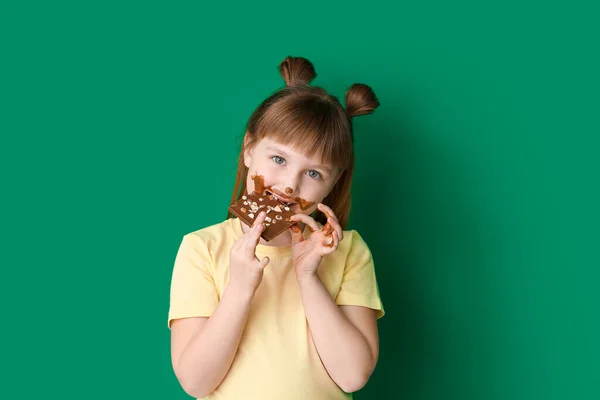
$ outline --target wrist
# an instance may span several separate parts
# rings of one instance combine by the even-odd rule
[[[255,294],[256,290],[249,287],[234,283],[235,282],[229,282],[226,287],[224,291],[223,296],[233,297],[239,301],[244,302],[251,302]]]
[[[297,280],[299,285],[301,289],[307,286],[310,286],[316,284],[321,283],[320,277],[318,275],[316,271],[312,272],[314,273],[299,275],[301,276],[297,276]]]

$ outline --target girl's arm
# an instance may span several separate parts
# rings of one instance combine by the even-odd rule
[[[255,219],[255,225],[240,237],[230,250],[230,278],[218,305],[210,318],[191,318],[175,320],[171,325],[172,349],[172,360],[174,371],[182,387],[191,397],[202,398],[214,391],[224,379],[232,363],[240,343],[242,334],[247,321],[251,303],[255,293],[262,280],[265,268],[269,262],[268,256],[260,260],[256,256],[256,248],[264,228],[263,222],[267,216],[263,210]]]
[[[341,389],[348,393],[357,391],[365,385],[375,368],[378,358],[378,331],[375,311],[368,308],[356,306],[337,306],[319,277],[315,274],[298,281],[300,286],[302,300],[312,336],[314,342],[322,362],[330,376]]]
[[[225,377],[232,363],[240,342],[243,330],[246,324],[253,293],[234,286],[229,285],[225,288],[220,302],[210,318],[187,318],[173,321],[171,328],[171,352],[174,371],[184,391],[191,396],[197,398],[202,398],[214,391]]]

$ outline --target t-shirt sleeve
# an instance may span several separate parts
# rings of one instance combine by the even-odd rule
[[[351,247],[347,259],[340,289],[335,300],[337,305],[355,305],[367,307],[377,311],[377,319],[381,318],[385,313],[381,299],[375,272],[373,258],[369,248],[357,231],[351,231],[352,239]]]
[[[218,294],[211,270],[211,256],[205,243],[201,238],[192,234],[188,234],[183,237],[176,255],[172,275],[170,291],[170,305],[168,315],[168,328],[174,319],[193,317],[210,317],[218,304]]]

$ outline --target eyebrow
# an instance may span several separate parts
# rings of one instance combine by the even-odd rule
[[[266,149],[275,152],[279,153],[285,157],[289,157],[289,154],[282,150],[276,147],[267,146]],[[314,167],[316,168],[324,170],[328,173],[331,174],[333,170],[329,167],[325,165],[318,164]]]

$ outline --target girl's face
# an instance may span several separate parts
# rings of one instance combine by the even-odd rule
[[[248,193],[262,190],[261,186],[257,188],[256,183],[263,183],[265,191],[269,192],[287,203],[293,203],[290,207],[294,212],[309,215],[316,210],[317,206],[329,193],[337,181],[341,171],[337,168],[330,165],[321,164],[318,159],[295,151],[290,147],[264,137],[254,148],[244,151],[244,162],[249,171],[246,181]],[[262,176],[265,182],[261,182],[259,177],[256,182],[252,177]]]

